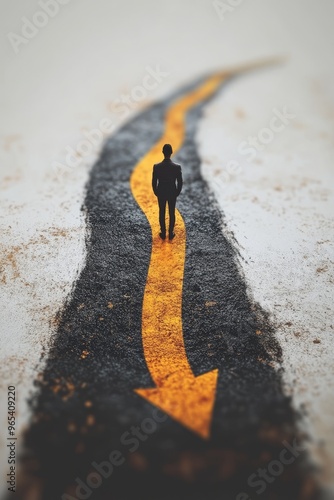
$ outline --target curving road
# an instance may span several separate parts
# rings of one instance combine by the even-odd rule
[[[87,187],[84,210],[87,216],[87,257],[85,266],[59,316],[58,328],[45,370],[37,384],[39,389],[34,404],[34,420],[26,435],[26,453],[22,464],[18,498],[42,500],[85,498],[124,500],[248,499],[255,498],[295,500],[317,498],[317,488],[304,452],[293,453],[295,443],[303,440],[297,428],[298,419],[282,389],[281,374],[275,367],[281,356],[281,351],[265,313],[251,299],[237,262],[237,245],[224,234],[222,214],[201,175],[195,137],[203,106],[238,75],[238,71],[202,78],[140,114],[114,134],[106,143],[99,160],[93,167]],[[159,158],[163,142],[173,143],[176,152],[175,160],[183,166],[184,188],[178,200],[176,238],[171,242],[158,240],[156,202],[150,190],[152,166]],[[285,450],[290,450],[290,460],[279,474],[259,477],[258,468],[267,469]]]

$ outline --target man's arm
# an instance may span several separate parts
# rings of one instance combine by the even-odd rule
[[[177,184],[177,197],[181,193],[183,184],[182,172],[181,167],[182,166],[178,165],[177,172],[177,178],[176,176]]]
[[[158,180],[156,170],[156,165],[153,166],[152,183],[152,188],[155,195],[157,196],[157,190]]]

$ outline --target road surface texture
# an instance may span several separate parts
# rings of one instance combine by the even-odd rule
[[[31,402],[34,414],[33,421],[25,436],[25,451],[19,480],[17,498],[39,500],[86,498],[106,500],[203,500],[263,498],[267,500],[308,500],[321,497],[304,445],[306,437],[298,431],[299,416],[292,408],[290,399],[284,394],[279,366],[282,353],[267,315],[250,297],[237,258],[237,251],[231,232],[226,230],[220,210],[200,171],[201,162],[195,140],[196,129],[204,107],[217,91],[223,92],[232,80],[228,75],[221,75],[209,92],[195,94],[211,80],[209,75],[145,110],[120,128],[106,143],[100,157],[90,173],[83,210],[87,218],[86,262],[63,309],[59,311],[58,326],[44,371],[37,382],[37,395]],[[154,375],[154,368],[164,356],[165,366],[174,365],[173,351],[169,360],[162,341],[143,343],[142,313],[152,250],[159,245],[172,260],[183,240],[185,244],[184,274],[182,284],[182,339],[178,349],[186,353],[189,369],[197,380],[200,375],[219,372],[211,411],[205,394],[189,404],[193,410],[187,411],[187,390],[163,412],[163,397],[150,403],[144,396],[171,375],[182,383],[186,377],[183,371]],[[168,113],[181,100],[193,99],[184,110],[185,133],[173,159],[183,167],[184,188],[177,202],[179,212],[173,241],[159,242],[157,230],[152,233],[148,218],[137,203],[130,181],[135,169],[150,151],[159,156],[157,147],[165,137],[177,137],[180,129],[169,132],[165,129]],[[173,290],[160,288],[168,312],[168,300],[173,300]],[[149,360],[147,348],[156,348],[155,360]],[[176,317],[166,317],[161,328],[170,321],[172,332]],[[206,407],[206,424],[201,423],[201,407]],[[151,178],[147,176],[141,179],[149,191]],[[177,409],[179,404],[187,414],[184,418]],[[161,310],[161,295],[157,300],[157,311]],[[259,476],[259,469],[265,469],[266,476]],[[151,172],[153,164],[147,164],[147,171]]]

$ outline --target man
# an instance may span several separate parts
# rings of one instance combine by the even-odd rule
[[[175,235],[174,231],[175,219],[175,212],[176,198],[181,192],[183,183],[181,166],[175,163],[170,159],[173,152],[171,144],[164,144],[162,151],[164,155],[164,160],[160,163],[153,165],[152,186],[154,193],[158,198],[159,208],[159,220],[161,232],[158,235],[164,240],[166,237],[166,232],[165,215],[166,203],[168,203],[169,215],[169,239],[172,240]]]

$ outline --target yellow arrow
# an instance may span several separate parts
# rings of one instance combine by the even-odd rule
[[[184,223],[180,213],[176,210],[176,239],[162,241],[158,235],[159,231],[157,199],[152,191],[151,184],[153,164],[161,161],[162,148],[165,143],[171,143],[175,152],[181,147],[185,136],[185,120],[187,112],[190,108],[211,95],[227,76],[218,74],[209,78],[197,88],[174,103],[169,109],[166,116],[165,131],[162,137],[135,167],[130,180],[132,192],[137,202],[145,214],[151,226],[153,238],[151,257],[144,294],[142,314],[142,338],[146,363],[156,386],[154,389],[139,389],[135,391],[185,426],[205,438],[209,434],[218,374],[218,369],[200,376],[195,377],[188,362],[183,339],[182,320],[182,290],[184,269],[186,232]]]
[[[183,144],[185,133],[185,118],[189,109],[212,95],[227,77],[269,63],[265,62],[236,69],[227,73],[218,73],[210,77],[196,88],[172,104],[167,112],[165,122],[165,130],[161,138],[136,166],[131,176],[130,182],[133,195],[149,221],[152,231],[152,251],[143,301],[142,316],[142,339],[146,363],[156,387],[152,389],[135,389],[137,393],[161,409],[183,425],[204,438],[209,438],[218,374],[216,369],[195,378],[188,361],[183,338],[182,321],[182,292],[185,256],[186,231],[184,222],[180,213],[176,210],[176,237],[171,241],[162,241],[159,236],[158,211],[157,200],[152,191],[151,185],[153,164],[161,161],[162,148],[165,143],[171,143],[176,153]]]

